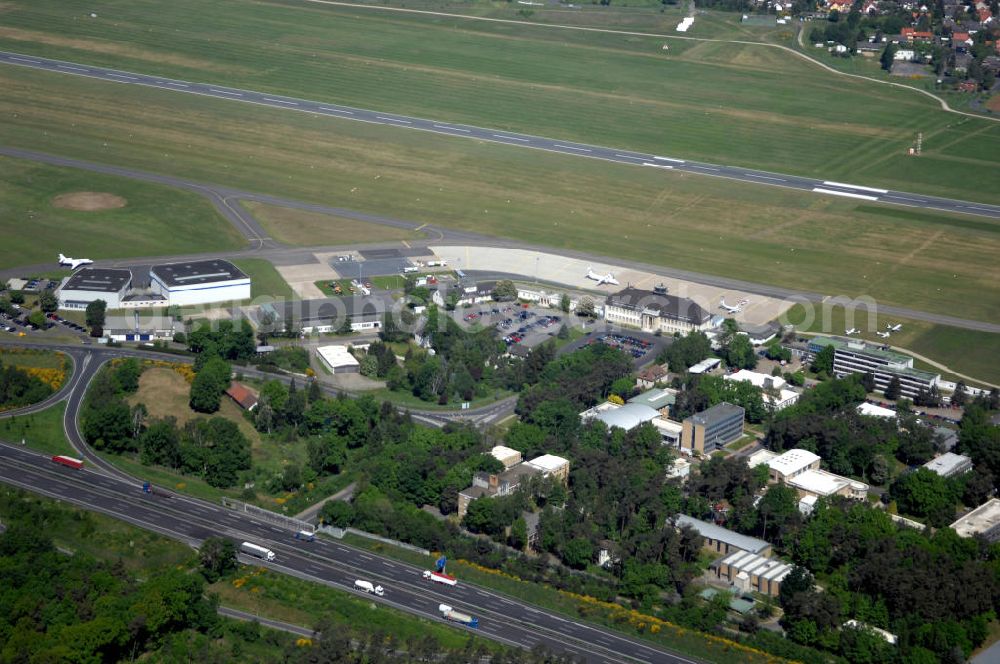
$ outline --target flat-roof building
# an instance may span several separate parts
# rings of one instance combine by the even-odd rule
[[[522,454],[517,450],[503,446],[494,446],[491,450],[490,454],[504,465],[505,470],[522,462]]]
[[[957,520],[949,526],[961,537],[972,537],[978,535],[984,537],[987,541],[992,543],[1000,540],[1000,499],[993,498]]]
[[[628,400],[628,403],[635,403],[648,406],[665,416],[669,415],[669,408],[675,404],[677,391],[670,388],[654,388],[646,391]]]
[[[97,300],[103,300],[109,309],[118,309],[132,283],[132,275],[131,270],[84,267],[72,274],[59,288],[56,293],[60,308],[69,309],[85,309],[88,304]]]
[[[793,566],[789,564],[748,551],[737,551],[712,564],[716,572],[717,578],[725,578],[731,583],[735,583],[738,575],[745,574],[750,589],[773,597],[779,594],[782,581],[791,573]]]
[[[797,490],[801,497],[812,496],[821,497],[842,496],[862,501],[866,498],[869,487],[866,483],[837,475],[821,469],[809,469],[789,479],[786,483]]]
[[[688,368],[688,373],[693,374],[701,374],[710,372],[721,364],[721,359],[719,358],[711,357],[703,360]]]
[[[897,417],[897,411],[867,402],[863,402],[858,405],[857,410],[860,414],[873,417],[879,417],[887,419],[893,419]]]
[[[807,346],[810,353],[815,354],[830,346],[834,347],[834,374],[839,377],[857,373],[873,373],[877,390],[884,392],[893,378],[898,378],[902,396],[912,399],[922,390],[927,391],[938,383],[940,376],[931,372],[915,369],[912,357],[862,340],[831,337],[814,337]]]
[[[608,297],[604,307],[604,319],[610,323],[639,329],[648,332],[685,333],[691,330],[704,330],[715,326],[715,317],[695,302],[689,299],[663,293],[628,287]]]
[[[821,457],[810,451],[801,449],[792,449],[766,461],[770,469],[769,476],[770,481],[775,482],[782,481],[786,482],[809,470],[820,469]]]
[[[561,457],[546,454],[526,462],[513,465],[498,474],[480,472],[474,473],[472,485],[458,493],[457,504],[458,519],[464,518],[470,504],[476,499],[510,495],[528,478],[535,476],[554,477],[565,483],[569,472],[569,461]]]
[[[708,454],[742,437],[744,421],[744,408],[723,402],[683,420],[683,430],[681,440],[681,448],[688,453]]]
[[[150,286],[153,292],[166,297],[170,305],[191,305],[245,300],[251,298],[251,279],[237,267],[228,261],[219,259],[153,265],[150,271]]]
[[[973,466],[971,458],[967,456],[951,452],[946,452],[924,464],[924,467],[934,472],[943,477],[947,478],[961,475],[972,470]]]
[[[780,410],[796,403],[800,397],[797,392],[785,388],[786,381],[780,377],[742,369],[736,372],[724,376],[725,381],[748,382],[763,391],[763,401],[775,410]]]
[[[356,358],[348,350],[346,346],[340,345],[319,346],[316,351],[321,360],[330,368],[331,372],[335,374],[352,373],[360,373],[360,364]]]
[[[552,454],[546,454],[525,462],[525,464],[533,468],[544,477],[552,477],[564,482],[568,480],[569,466],[569,460]]]
[[[703,548],[727,555],[737,551],[754,553],[764,556],[769,556],[771,552],[771,545],[763,540],[738,533],[712,523],[681,514],[675,518],[674,523],[675,527],[689,526],[698,532],[704,539]]]

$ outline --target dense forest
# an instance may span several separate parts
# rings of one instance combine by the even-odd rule
[[[17,367],[5,365],[0,358],[0,411],[30,405],[44,400],[53,393],[52,387],[40,379]]]

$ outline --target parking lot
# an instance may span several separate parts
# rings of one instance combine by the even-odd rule
[[[603,343],[608,346],[622,350],[627,353],[631,354],[636,360],[641,360],[653,349],[654,345],[652,341],[627,334],[617,333],[608,333],[600,336],[592,337],[589,343]]]
[[[483,327],[495,327],[501,339],[509,346],[520,344],[529,347],[535,346],[557,335],[566,315],[562,312],[546,308],[526,307],[509,303],[486,303],[478,307],[474,306],[460,311],[463,322],[467,325],[477,324]]]

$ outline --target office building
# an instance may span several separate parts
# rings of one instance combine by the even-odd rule
[[[682,424],[681,450],[688,453],[703,455],[708,454],[742,437],[744,421],[744,408],[723,402],[685,419]]]
[[[838,377],[859,373],[871,373],[874,377],[876,390],[884,392],[894,376],[899,379],[902,397],[913,399],[921,390],[928,391],[939,383],[939,375],[931,372],[915,369],[913,365],[913,358],[887,348],[856,339],[845,339],[833,337],[815,337],[809,342],[808,352],[815,355],[828,346],[834,347],[834,374]]]

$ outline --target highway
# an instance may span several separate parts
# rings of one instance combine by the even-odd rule
[[[47,456],[16,446],[0,443],[0,481],[111,516],[197,547],[206,537],[223,536],[236,542],[251,541],[275,551],[276,559],[272,564],[241,556],[242,562],[259,565],[304,579],[352,592],[354,579],[362,578],[386,587],[385,598],[366,595],[371,601],[444,623],[437,608],[442,602],[479,617],[481,626],[474,633],[514,647],[529,648],[541,645],[588,662],[661,662],[669,664],[686,664],[694,662],[623,635],[552,613],[490,590],[460,581],[456,587],[437,586],[421,578],[422,569],[322,537],[313,542],[295,541],[292,531],[201,500],[175,494],[170,497],[143,494],[139,480],[108,475],[88,469],[75,470],[52,463]]]
[[[687,160],[666,156],[542,137],[533,135],[382,112],[213,84],[179,80],[4,51],[0,51],[0,63],[63,74],[87,77],[120,84],[143,86],[343,119],[347,120],[429,132],[442,135],[497,143],[643,167],[684,172],[857,200],[1000,219],[1000,206],[924,195],[853,184]]]

